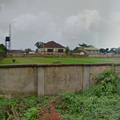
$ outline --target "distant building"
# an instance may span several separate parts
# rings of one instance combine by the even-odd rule
[[[31,51],[27,54],[35,54],[35,51]]]
[[[38,49],[38,53],[46,55],[52,55],[65,54],[65,47],[61,45],[60,44],[53,41],[50,41],[46,43],[43,43],[43,46]]]
[[[99,54],[99,49],[90,47],[81,47],[77,50],[75,50],[71,53],[73,54],[80,55],[84,55],[95,54]]]
[[[23,54],[25,52],[22,50],[8,50],[7,54]]]

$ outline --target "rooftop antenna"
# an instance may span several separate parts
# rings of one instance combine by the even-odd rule
[[[6,36],[5,41],[5,46],[9,51],[11,48],[11,23],[9,26],[9,36]]]

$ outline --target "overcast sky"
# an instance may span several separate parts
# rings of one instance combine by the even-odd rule
[[[36,42],[47,42],[52,40],[61,44],[66,47],[67,46],[68,46],[72,49],[78,46],[78,43],[82,44],[83,43],[93,45],[98,48],[105,48],[120,47],[120,0],[0,0],[0,44],[5,42],[5,36],[9,36],[9,24],[11,24],[12,28],[12,41],[11,49],[23,49],[27,48],[36,49],[36,47],[34,46]]]

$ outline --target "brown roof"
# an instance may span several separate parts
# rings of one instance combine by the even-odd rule
[[[53,41],[50,41],[46,43],[43,43],[43,47],[41,48],[66,48],[64,46],[60,45],[60,44]]]
[[[8,53],[15,53],[16,54],[21,53],[25,53],[21,50],[9,50]]]
[[[79,53],[83,51],[80,50],[73,50],[72,53]]]

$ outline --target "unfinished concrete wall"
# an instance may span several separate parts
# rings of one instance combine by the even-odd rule
[[[71,64],[53,65],[55,64],[49,65],[42,65],[34,64],[32,65],[1,65],[0,68],[0,94],[9,95],[14,96],[12,97],[29,96],[39,96],[50,95],[48,96],[54,95],[58,95],[61,93],[69,91],[77,92],[80,90],[84,90],[88,87],[90,86],[92,87],[94,85],[95,81],[92,81],[92,76],[90,75],[91,73],[95,75],[96,75],[106,69],[111,68],[109,67],[113,65],[111,64]],[[116,64],[116,67],[115,67],[117,71],[120,70],[120,64]]]
[[[37,76],[38,78],[37,73],[37,68],[31,67],[29,68],[1,68],[0,71],[0,93],[2,94],[6,94],[6,95],[10,94],[12,96],[25,96],[23,95],[28,96],[33,95],[37,96]]]
[[[44,88],[44,94],[47,95],[59,95],[59,94],[67,91],[71,91],[75,92],[80,90],[81,88],[82,90],[82,67],[80,66],[63,66],[61,67],[46,67],[45,70],[44,74],[45,72],[44,85],[45,85]]]

